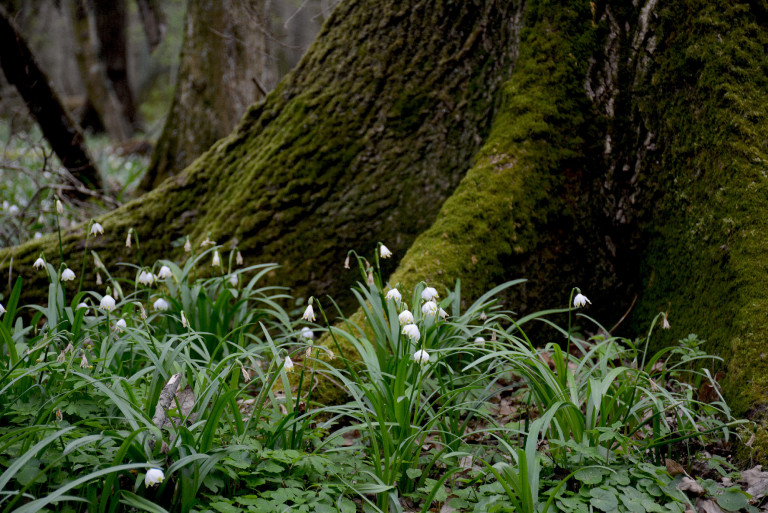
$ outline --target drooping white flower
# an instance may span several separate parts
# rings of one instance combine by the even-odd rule
[[[422,292],[421,296],[424,301],[428,301],[437,299],[438,297],[438,293],[436,289],[432,287],[426,287]]]
[[[233,287],[237,287],[238,283],[238,277],[236,274],[232,274],[229,278],[228,280],[231,286]]]
[[[76,308],[78,310],[82,308],[85,308],[86,310],[87,311],[89,307],[88,306],[86,303],[82,302],[78,304]]]
[[[6,311],[6,309],[2,306],[4,305],[0,304],[0,315],[4,314]]]
[[[170,306],[166,300],[162,298],[159,298],[154,302],[153,307],[156,310],[163,311],[167,311],[170,307]]]
[[[63,215],[64,211],[62,203],[58,198],[56,201],[56,210],[59,215]]]
[[[189,252],[191,252],[192,248],[188,235],[184,246],[184,251],[188,253]]]
[[[586,306],[587,303],[591,304],[591,301],[584,295],[580,293],[578,293],[574,298],[573,303],[574,307],[582,307]]]
[[[181,314],[181,322],[183,327],[185,328],[188,326],[188,322],[185,315],[184,311],[182,309]]]
[[[310,339],[310,340],[314,339],[314,335],[313,331],[309,328],[307,327],[303,327],[300,334],[301,338]]]
[[[662,326],[661,324],[662,329],[670,329],[670,327],[671,327],[667,317],[666,312],[663,316],[662,321]]]
[[[383,260],[392,256],[392,252],[383,244],[381,244],[380,249],[380,256]]]
[[[126,248],[131,248],[132,242],[132,231],[131,233],[130,229],[127,235],[126,242],[125,244]]]
[[[412,313],[408,310],[404,310],[404,311],[400,313],[398,317],[399,319],[400,324],[404,326],[405,325],[413,324],[414,322],[414,318]]]
[[[429,359],[430,358],[428,353],[424,350],[419,350],[415,352],[413,356],[415,361],[420,364],[424,364],[428,363]]]
[[[313,308],[311,304],[309,304],[305,310],[305,311],[302,317],[305,321],[312,322],[314,322],[316,319]]]
[[[14,204],[15,205],[11,205],[8,210],[9,214],[14,215],[14,216],[19,214],[20,210],[18,206]]]
[[[485,340],[483,337],[479,337],[479,336],[474,339],[474,344],[477,345],[484,346],[485,344]]]
[[[213,242],[208,236],[205,238],[206,239],[202,241],[200,246],[203,247],[210,245],[212,246],[216,244],[214,240]]]
[[[107,311],[112,311],[115,309],[116,305],[115,299],[111,295],[107,294],[108,295],[103,296],[100,302],[100,308]]]
[[[95,236],[96,236],[100,235],[104,233],[104,230],[101,224],[97,222],[94,222],[91,227],[90,231],[90,235]]]
[[[286,355],[284,366],[284,370],[287,372],[292,372],[294,369],[294,364],[290,357]]]
[[[97,272],[96,275],[96,284],[98,285],[102,285],[102,279],[100,273]]]
[[[212,266],[216,267],[220,265],[220,259],[218,250],[214,250],[214,252],[212,262]]]
[[[422,307],[422,314],[429,317],[437,315],[439,307],[435,301],[430,300],[425,303]]]
[[[44,267],[45,267],[45,262],[42,257],[38,257],[36,261],[34,262],[33,267],[38,270]]]
[[[127,324],[125,320],[121,318],[116,323],[115,327],[116,331],[120,331],[120,332],[124,331],[127,327]]]
[[[401,302],[402,298],[401,294],[396,288],[392,288],[386,295],[386,299],[389,300],[393,300],[398,304]]]
[[[237,251],[236,256],[236,264],[239,265],[243,265],[244,261],[240,251]]]
[[[85,353],[83,353],[82,356],[80,366],[82,368],[87,368],[89,365],[89,363],[86,357]]]
[[[61,281],[71,281],[75,279],[75,274],[71,269],[67,268],[62,272],[61,277]]]
[[[485,312],[486,311],[482,311],[479,317],[479,319],[481,322],[485,322],[487,320],[487,316]]]
[[[147,471],[145,478],[145,487],[149,488],[150,486],[154,486],[158,485],[164,481],[164,473],[161,469],[157,468],[152,468]]]
[[[415,342],[420,339],[420,333],[417,324],[408,324],[402,327],[402,334],[407,336],[411,341]]]
[[[35,232],[33,236],[34,239],[39,239],[43,236],[41,232]]]
[[[164,279],[169,278],[172,276],[172,272],[170,268],[168,266],[162,265],[157,275],[158,279]]]
[[[155,277],[152,273],[142,270],[139,275],[138,280],[139,283],[147,286],[151,286],[154,283]]]
[[[448,315],[446,311],[442,308],[440,308],[438,312],[438,315],[444,320],[446,320]]]
[[[348,253],[347,255],[344,262],[344,268],[346,269],[350,269],[350,256]]]

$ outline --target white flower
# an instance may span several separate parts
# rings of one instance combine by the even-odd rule
[[[59,199],[57,199],[56,202],[56,209],[58,214],[61,215],[64,213],[63,205]]]
[[[87,368],[89,365],[88,361],[85,355],[83,352],[80,365],[81,368]]]
[[[447,313],[443,308],[440,308],[438,313],[440,317],[444,320],[447,319],[448,314]]]
[[[413,357],[416,362],[423,365],[429,361],[429,354],[424,350],[419,350],[414,353]]]
[[[350,269],[350,256],[348,253],[347,255],[344,262],[344,268],[346,269]]]
[[[308,305],[302,317],[305,321],[312,322],[314,322],[316,319],[313,309],[312,304]]]
[[[292,372],[294,369],[294,364],[290,357],[286,355],[284,366],[284,370],[287,372]]]
[[[159,298],[154,302],[153,307],[155,310],[166,311],[168,310],[170,306],[167,301],[162,298]]]
[[[184,246],[184,251],[188,253],[189,251],[190,253],[192,249],[190,241],[188,235]]]
[[[102,279],[100,275],[101,274],[97,272],[96,277],[96,284],[98,285],[102,285]]]
[[[432,287],[426,287],[422,292],[421,296],[423,300],[427,301],[434,300],[438,298],[438,293],[436,289]]]
[[[41,258],[43,257],[38,257],[38,259],[34,262],[33,267],[36,269],[40,269],[44,267],[45,267],[45,261]]]
[[[20,211],[19,207],[16,205],[11,205],[8,210],[9,214],[13,215],[17,215]]]
[[[188,326],[188,322],[185,315],[184,311],[182,309],[181,314],[181,322],[183,327],[185,328]]]
[[[380,249],[380,256],[383,260],[392,256],[392,253],[385,245],[381,244]]]
[[[115,327],[116,331],[122,331],[126,329],[127,328],[127,324],[125,320],[121,318],[116,322],[116,326]]]
[[[157,468],[152,468],[147,471],[145,478],[145,487],[155,486],[158,485],[164,481],[164,473],[161,469]]]
[[[482,311],[479,317],[479,319],[481,322],[485,322],[487,320],[487,316],[485,312],[486,311]]]
[[[153,283],[155,279],[154,275],[150,272],[144,271],[142,270],[139,275],[138,280],[138,282],[147,286],[151,286]]]
[[[401,325],[409,325],[414,323],[414,319],[413,315],[410,311],[406,310],[405,310],[399,314],[398,318]]]
[[[210,245],[212,246],[216,244],[214,240],[213,242],[209,237],[206,237],[205,240],[202,241],[200,246],[203,247]]]
[[[422,314],[429,317],[437,315],[438,311],[438,306],[436,302],[430,300],[425,303],[422,307]]]
[[[220,259],[218,250],[214,250],[213,259],[212,258],[212,263],[211,265],[215,267],[220,265]]]
[[[164,279],[168,278],[172,276],[172,272],[170,268],[168,266],[162,265],[157,275],[158,279]]]
[[[232,274],[228,280],[231,286],[233,287],[237,287],[238,283],[238,277],[236,274]]]
[[[99,307],[104,310],[111,311],[115,309],[116,305],[115,299],[110,295],[104,295],[101,300]]]
[[[243,265],[244,261],[240,251],[237,251],[236,256],[236,264],[239,265]]]
[[[574,307],[582,307],[586,306],[587,303],[591,304],[591,302],[587,297],[580,293],[578,293],[574,298],[573,303]]]
[[[0,304],[0,315],[4,314],[6,311],[6,309],[2,306],[4,305]]]
[[[102,225],[97,222],[96,222],[92,224],[90,231],[90,235],[96,236],[104,233],[104,229],[103,229]]]
[[[483,346],[485,345],[485,341],[483,337],[477,337],[474,339],[474,343],[477,345]]]
[[[411,341],[415,342],[420,339],[420,333],[417,325],[413,324],[408,324],[402,327],[402,334],[407,336]]]
[[[71,281],[75,279],[75,274],[71,269],[67,268],[62,272],[61,277],[61,281]]]
[[[313,331],[309,328],[304,326],[301,330],[300,336],[303,338],[308,339],[314,339],[314,335]]]
[[[389,300],[393,300],[398,304],[401,302],[402,298],[401,294],[396,288],[392,288],[386,295],[386,299]]]
[[[35,232],[33,238],[35,239],[39,239],[43,236],[41,232]]]
[[[670,326],[666,312],[663,316],[662,323],[661,327],[663,328],[661,329],[670,329],[671,326]]]
[[[132,235],[130,229],[129,231],[126,240],[125,246],[127,247],[125,248],[131,248],[132,242]]]
[[[82,308],[85,308],[87,311],[89,307],[87,304],[83,302],[82,302],[78,304],[76,308],[78,310]]]

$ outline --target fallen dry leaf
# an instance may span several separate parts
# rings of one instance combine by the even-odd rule
[[[680,482],[677,487],[680,490],[686,492],[691,492],[699,496],[705,494],[705,489],[695,480],[691,478],[686,476]]]
[[[764,496],[768,491],[768,472],[764,471],[761,471],[762,465],[757,465],[751,469],[742,472],[741,480],[746,483],[747,487],[746,492],[754,498],[758,498]]]
[[[702,513],[726,513],[711,499],[697,498],[695,505],[697,512]]]
[[[684,474],[688,475],[687,474],[683,467],[675,461],[668,458],[664,460],[667,472],[672,476]]]

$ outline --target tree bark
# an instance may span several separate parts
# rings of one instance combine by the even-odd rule
[[[100,175],[84,144],[84,138],[79,128],[64,108],[58,96],[51,87],[46,76],[37,64],[35,59],[23,38],[3,8],[0,6],[0,63],[7,80],[16,87],[49,143],[63,165],[71,174],[75,180],[92,189],[103,189]],[[72,195],[82,197],[84,192],[75,188]]]
[[[265,85],[273,82],[274,65],[267,54],[267,14],[262,0],[247,2],[239,0],[189,0],[185,20],[184,40],[174,98],[162,133],[155,148],[149,169],[141,185],[142,190],[150,190],[167,178],[178,174],[215,142],[229,134],[250,105],[263,98]]]
[[[77,62],[87,93],[88,99],[98,115],[110,137],[117,142],[126,142],[131,136],[134,130],[125,115],[123,107],[114,90],[111,82],[108,78],[104,64],[98,57],[91,39],[88,14],[84,0],[73,0],[69,5],[75,41]]]
[[[153,53],[164,37],[167,29],[166,19],[161,5],[158,0],[136,0],[150,52]]]
[[[768,30],[751,2],[683,0],[668,5],[652,0],[642,2],[530,0],[524,5],[495,1],[453,2],[342,2],[300,65],[260,104],[250,108],[233,134],[218,143],[180,174],[138,200],[100,219],[108,235],[94,244],[110,264],[132,258],[119,242],[131,226],[141,235],[144,259],[183,257],[169,243],[187,234],[197,243],[208,236],[227,246],[237,244],[250,261],[276,261],[283,266],[274,281],[294,287],[295,294],[340,297],[356,273],[340,274],[346,250],[370,253],[380,240],[394,250],[390,282],[411,285],[423,279],[443,292],[461,278],[463,297],[469,301],[494,284],[525,276],[531,280],[506,298],[506,306],[521,313],[566,304],[571,287],[578,286],[594,303],[589,313],[610,326],[632,310],[615,332],[644,337],[656,312],[667,311],[673,329],[653,332],[650,341],[657,348],[693,331],[709,342],[704,348],[724,358],[726,396],[737,415],[747,414],[759,424],[751,455],[757,462],[768,462],[768,362],[764,350],[768,332],[768,275],[765,271],[768,248],[767,108]],[[22,263],[28,290],[47,290],[30,268],[41,249],[55,255],[52,237],[0,253]],[[65,235],[65,255],[76,260],[82,253],[82,228]]]
[[[127,9],[125,0],[112,0],[108,1],[90,0],[91,9],[94,14],[96,32],[99,42],[99,59],[103,64],[112,89],[120,102],[123,116],[127,121],[131,129],[138,126],[138,115],[128,77],[127,46]]]

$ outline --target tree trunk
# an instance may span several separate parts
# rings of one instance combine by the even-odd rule
[[[90,0],[99,42],[99,59],[103,64],[112,89],[117,97],[122,107],[123,116],[131,128],[138,126],[138,115],[128,77],[127,46],[127,10],[125,0],[112,0],[108,1]]]
[[[263,98],[266,93],[263,84],[272,83],[273,64],[267,56],[267,17],[262,0],[247,2],[240,0],[189,0],[185,22],[184,39],[175,93],[165,126],[156,146],[149,169],[141,185],[143,191],[154,188],[167,178],[178,174],[215,142],[229,134],[250,105]]]
[[[77,63],[87,92],[88,99],[110,137],[117,142],[126,142],[131,136],[134,130],[125,115],[124,109],[113,88],[112,83],[108,78],[104,64],[97,56],[91,39],[88,14],[84,0],[72,0],[69,6],[75,42]]]
[[[14,24],[8,17],[4,9],[0,6],[0,65],[8,82],[16,87],[49,143],[63,165],[71,174],[76,185],[71,194],[78,197],[88,197],[87,191],[80,190],[81,184],[92,189],[102,189],[101,177],[86,149],[83,136],[79,128],[70,117],[56,93],[51,87],[46,76],[37,64],[29,48]]]
[[[492,0],[457,2],[345,1],[336,9],[302,63],[262,103],[250,109],[232,135],[219,142],[182,173],[136,201],[100,219],[108,235],[94,244],[110,264],[134,259],[120,243],[131,226],[142,236],[144,259],[183,256],[169,244],[188,233],[197,244],[208,235],[224,245],[238,244],[251,262],[275,261],[283,265],[274,281],[294,287],[296,295],[341,295],[356,273],[340,273],[346,249],[370,253],[379,239],[403,257],[389,281],[410,285],[422,279],[441,289],[462,280],[462,296],[469,300],[496,283],[524,276],[531,280],[507,298],[507,306],[519,312],[564,305],[574,285],[593,300],[590,315],[610,326],[632,310],[617,332],[643,337],[657,311],[668,311],[672,330],[652,334],[653,345],[669,344],[691,331],[710,341],[705,348],[725,358],[725,393],[737,415],[747,414],[759,423],[752,458],[768,462],[768,360],[764,357],[768,326],[766,255],[768,180],[766,176],[768,35],[762,6],[723,0],[680,0],[672,4],[610,1],[530,0],[523,6]],[[30,290],[47,290],[30,268],[41,249],[54,256],[56,242],[50,237],[1,254],[15,256]],[[82,253],[82,228],[65,236],[65,255],[76,260]]]
[[[137,5],[149,48],[150,53],[153,53],[164,37],[167,29],[166,19],[159,0],[136,0]]]

